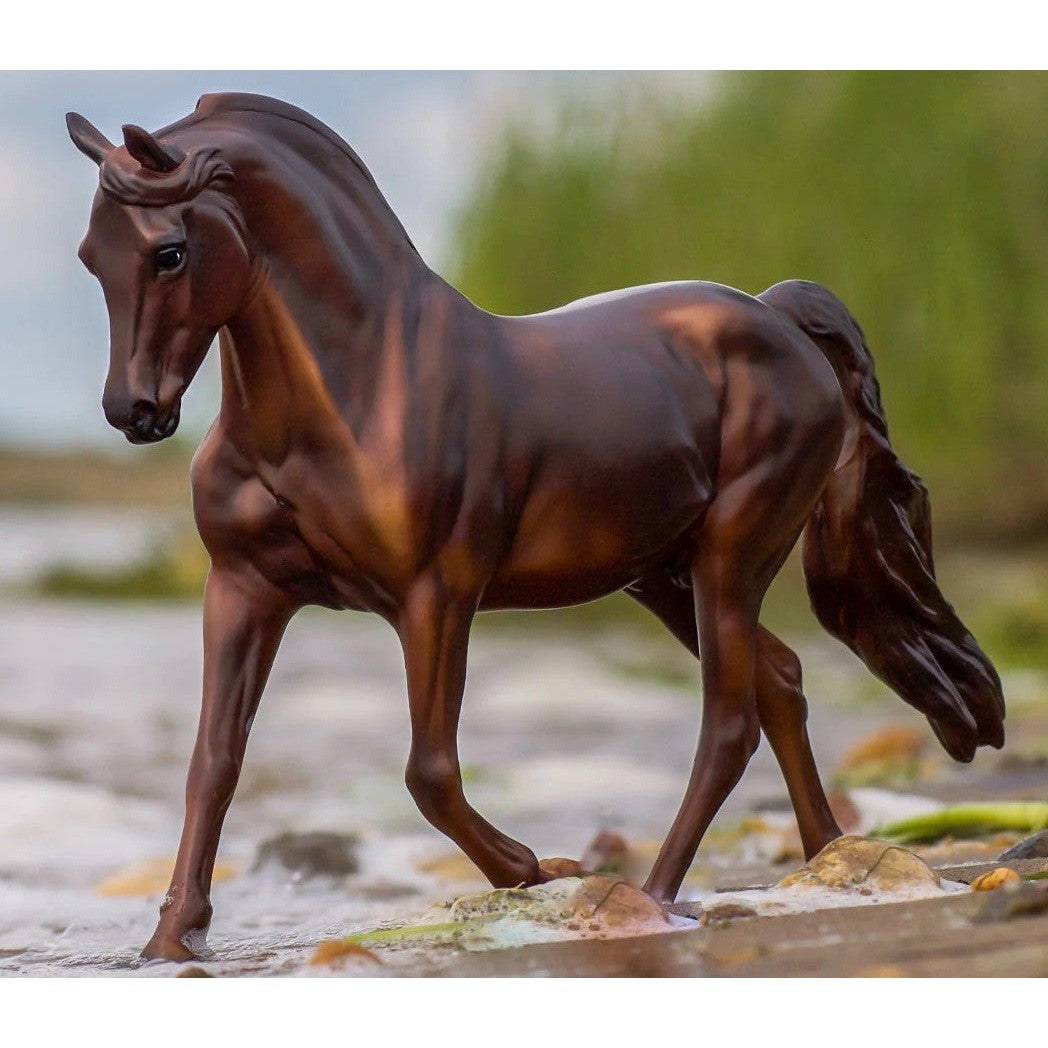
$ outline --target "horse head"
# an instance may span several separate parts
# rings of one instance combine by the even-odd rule
[[[122,146],[115,146],[84,118],[72,112],[66,117],[69,134],[77,148],[99,166],[99,183],[87,232],[77,254],[102,287],[110,320],[110,363],[102,402],[106,419],[133,443],[152,443],[171,436],[177,428],[182,397],[220,328],[238,312],[251,286],[252,262],[241,212],[228,190],[234,174],[217,149],[193,147],[187,153],[134,125],[124,125]]]

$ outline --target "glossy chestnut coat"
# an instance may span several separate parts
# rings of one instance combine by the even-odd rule
[[[105,415],[134,442],[161,440],[176,428],[181,397],[217,333],[224,381],[221,410],[191,468],[196,521],[213,563],[204,594],[204,702],[187,785],[186,821],[173,882],[145,956],[184,959],[200,952],[211,914],[209,890],[223,816],[232,798],[252,720],[286,623],[303,604],[372,610],[391,622],[404,646],[412,735],[406,782],[424,815],[462,848],[495,885],[533,884],[551,876],[529,849],[495,829],[468,804],[455,745],[471,621],[478,610],[568,605],[623,590],[654,612],[701,661],[704,703],[698,750],[683,802],[645,886],[660,901],[674,898],[705,829],[744,769],[764,730],[780,762],[809,856],[839,834],[809,748],[799,662],[793,652],[758,623],[764,592],[806,527],[805,566],[815,613],[906,700],[924,712],[951,755],[967,761],[979,744],[1001,745],[1004,708],[997,675],[935,584],[926,491],[890,450],[872,362],[860,329],[839,301],[819,285],[791,280],[755,297],[709,282],[670,283],[602,295],[533,317],[500,317],[480,310],[426,267],[356,154],[332,131],[302,111],[273,99],[236,94],[204,96],[192,115],[155,134],[127,125],[119,147],[74,113],[67,118],[73,142],[100,165],[100,183],[81,257],[103,284],[112,332]]]

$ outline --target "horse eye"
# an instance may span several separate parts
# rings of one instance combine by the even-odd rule
[[[185,250],[183,246],[169,245],[158,249],[154,255],[155,266],[158,273],[173,272],[181,266],[185,257]]]

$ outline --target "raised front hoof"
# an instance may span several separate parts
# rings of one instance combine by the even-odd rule
[[[537,883],[544,883],[552,880],[569,877],[584,877],[586,873],[578,861],[561,857],[539,860],[539,870],[541,878]]]
[[[180,939],[158,930],[142,950],[140,955],[143,960],[159,960],[175,962],[182,962],[193,961],[203,959],[192,950]]]

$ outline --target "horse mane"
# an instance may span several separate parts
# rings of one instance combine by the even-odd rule
[[[171,172],[161,173],[148,170],[120,151],[113,151],[100,165],[99,184],[106,193],[125,204],[141,206],[166,206],[191,199],[216,181],[227,180],[233,177],[232,169],[221,158],[217,149],[194,150]]]
[[[190,151],[181,164],[171,172],[162,174],[144,169],[120,150],[113,152],[100,166],[100,186],[121,203],[148,206],[163,206],[188,200],[216,181],[233,178],[233,172],[216,149],[203,148]],[[369,171],[356,152],[332,129],[301,109],[271,97],[247,93],[232,92],[201,95],[193,113],[155,132],[158,139],[190,128],[214,116],[228,116],[239,113],[258,113],[304,126],[324,139],[346,157],[386,216],[416,254],[417,249]]]

